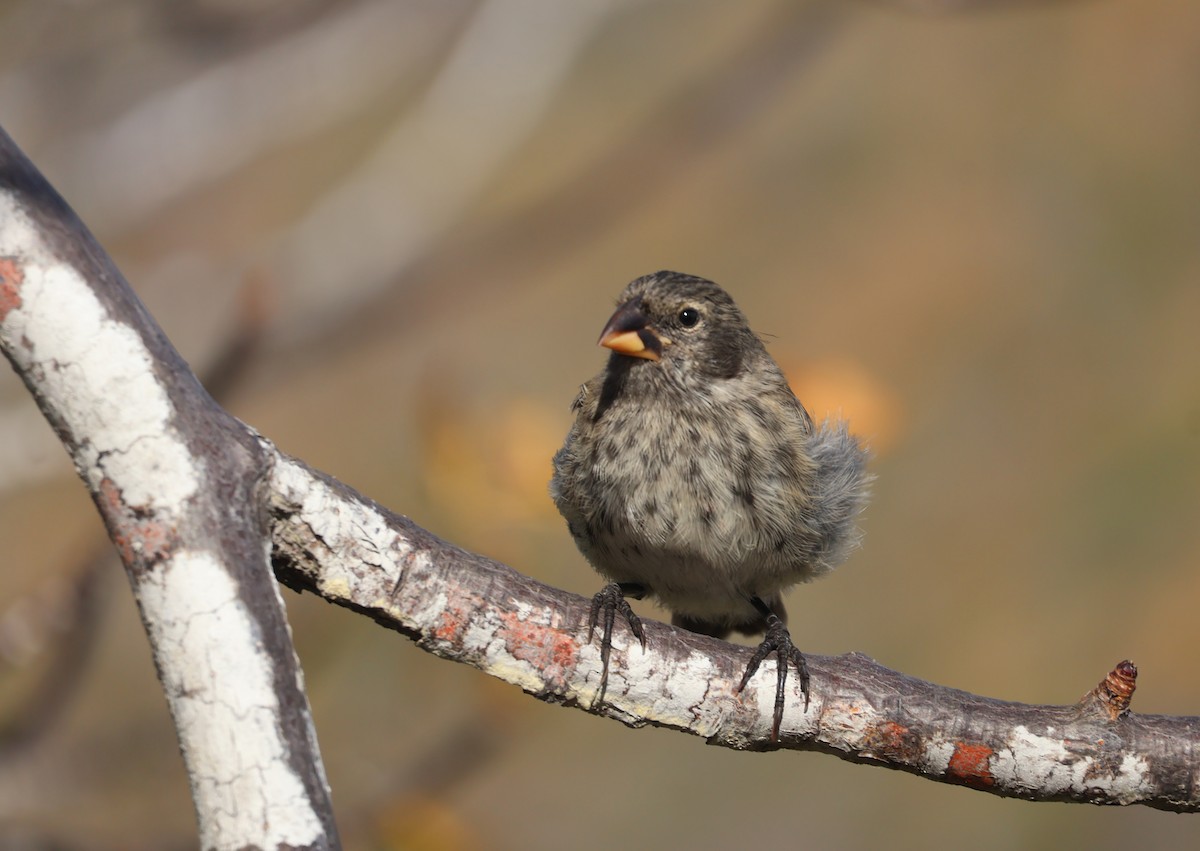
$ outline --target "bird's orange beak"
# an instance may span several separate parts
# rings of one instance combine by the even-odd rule
[[[655,361],[660,359],[664,346],[670,344],[670,340],[662,336],[649,326],[647,318],[642,311],[640,299],[636,299],[621,306],[612,316],[601,333],[598,344],[620,354]]]

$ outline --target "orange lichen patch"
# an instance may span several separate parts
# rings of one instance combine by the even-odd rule
[[[23,270],[13,257],[0,257],[0,321],[3,321],[11,310],[21,308],[22,302],[20,290],[24,280]]]
[[[101,502],[100,509],[107,513],[117,513],[123,510],[123,503],[120,490],[112,480],[106,477],[101,480],[99,487],[98,499]]]
[[[989,787],[995,784],[988,765],[988,761],[994,752],[992,748],[983,744],[973,744],[965,742],[957,742],[947,769],[947,774],[961,781],[967,786]]]
[[[886,761],[907,764],[915,764],[923,751],[921,741],[908,727],[892,721],[887,721],[869,729],[864,744],[866,754]]]
[[[454,644],[458,644],[469,621],[467,614],[460,609],[446,609],[441,614],[441,623],[434,631],[434,637],[442,641]]]
[[[577,662],[578,644],[573,638],[551,627],[522,620],[517,613],[508,613],[502,616],[503,625],[498,634],[505,642],[506,648],[516,658],[529,663],[540,671],[549,682],[556,683],[564,679],[566,672],[574,668]]]
[[[124,503],[120,489],[110,479],[106,478],[101,481],[97,497],[97,503],[109,526],[112,538],[124,563],[130,566],[142,566],[153,565],[167,556],[173,547],[177,537],[174,525],[165,523],[153,518],[141,518]]]
[[[115,539],[123,555],[126,547],[134,554],[133,558],[140,558],[145,564],[153,564],[168,556],[174,545],[176,538],[175,526],[153,521],[139,521],[128,525],[128,533],[124,535],[118,534]]]

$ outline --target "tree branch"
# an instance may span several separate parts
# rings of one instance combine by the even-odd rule
[[[633,726],[651,724],[692,733],[715,745],[751,751],[770,748],[774,676],[760,673],[740,696],[733,693],[751,650],[659,623],[646,621],[647,649],[618,629],[605,703],[596,707],[600,667],[598,645],[587,641],[588,600],[534,581],[501,564],[455,547],[296,460],[280,455],[270,478],[274,566],[281,582],[365,614],[439,656],[472,665],[547,702],[579,707]],[[834,657],[806,655],[812,675],[813,700],[807,713],[798,687],[791,687],[778,747],[831,753],[849,761],[882,765],[1008,797],[1113,804],[1137,803],[1178,812],[1200,810],[1200,793],[1194,785],[1200,718],[1129,714],[1127,710],[1136,671],[1126,662],[1074,706],[1027,705],[981,697],[896,673],[857,653]]]
[[[279,593],[268,567],[267,518],[261,508],[261,478],[269,459],[256,435],[212,401],[94,239],[5,133],[0,130],[0,345],[60,438],[89,489],[125,564],[175,723],[190,782],[204,848],[300,846],[311,848],[337,847],[337,836],[311,718]]]
[[[0,342],[71,453],[125,560],[178,728],[206,846],[232,846],[236,838],[327,847],[337,844],[308,712],[277,595],[267,572],[267,553],[280,581],[371,617],[439,656],[469,664],[549,702],[586,709],[633,726],[651,724],[685,731],[718,745],[749,750],[769,748],[774,678],[761,673],[741,695],[733,692],[750,650],[657,623],[647,623],[646,650],[618,631],[605,704],[596,707],[600,655],[585,631],[586,601],[454,546],[285,454],[221,410],[201,388],[89,235],[4,136],[0,137]],[[814,697],[808,711],[794,686],[789,695],[779,747],[827,752],[1013,798],[1144,805],[1181,812],[1200,809],[1196,777],[1200,718],[1134,715],[1127,711],[1136,672],[1125,662],[1075,706],[1026,705],[979,697],[891,672],[859,653],[836,657],[808,656]],[[266,839],[252,831],[255,818],[275,831]]]

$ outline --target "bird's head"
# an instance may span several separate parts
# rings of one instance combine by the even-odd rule
[[[710,378],[732,378],[739,373],[748,360],[762,351],[762,346],[731,297],[718,285],[706,279],[669,271],[662,271],[633,280],[618,299],[619,305],[601,333],[599,344],[624,357],[645,359],[657,367],[680,373],[695,372]]]

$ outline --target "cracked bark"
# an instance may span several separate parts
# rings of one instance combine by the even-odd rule
[[[645,619],[647,651],[625,630],[617,629],[605,703],[598,705],[600,661],[597,645],[586,642],[589,600],[536,582],[501,564],[453,546],[294,459],[281,457],[271,481],[275,570],[281,582],[359,612],[404,634],[431,653],[476,667],[547,702],[580,708],[636,726],[651,724],[694,734],[715,745],[745,750],[769,750],[774,680],[770,661],[740,697],[734,692],[751,650]],[[1200,739],[1200,718],[1134,714],[1128,711],[1136,669],[1125,661],[1074,706],[1028,705],[981,697],[890,671],[861,653],[831,657],[806,654],[812,675],[812,705],[806,714],[798,687],[791,687],[778,748],[826,752],[854,762],[881,765],[1007,797],[1106,804],[1140,804],[1180,812],[1200,810],[1195,752]]]
[[[126,568],[174,720],[197,812],[202,848],[277,847],[334,848],[339,845],[328,790],[278,588],[271,575],[262,481],[271,461],[259,437],[213,402],[83,224],[0,130],[0,345],[66,448],[90,492]]]
[[[748,750],[768,749],[774,684],[770,661],[740,696],[734,692],[750,650],[647,620],[647,649],[617,630],[606,699],[598,706],[599,652],[586,638],[588,601],[525,577],[506,566],[455,547],[278,450],[209,399],[97,244],[5,135],[0,134],[0,196],[6,203],[0,233],[0,342],[74,459],[126,564],[179,732],[206,848],[257,843],[336,847],[337,839],[308,709],[270,566],[279,581],[370,617],[436,655],[471,665],[548,702],[584,709],[635,726],[652,724],[691,733],[717,745]],[[1136,670],[1125,662],[1074,706],[1023,705],[985,698],[911,678],[854,653],[836,657],[809,656],[813,696],[808,712],[795,686],[790,691],[778,748],[819,751],[1011,797],[1149,806],[1176,811],[1198,810],[1200,718],[1137,715],[1128,711]],[[265,789],[263,764],[233,776],[212,769],[225,754],[202,750],[232,719],[245,680],[266,676],[272,698],[252,705],[260,726],[239,731],[253,740],[268,732],[282,744],[263,760],[278,763],[297,783],[227,806],[229,789],[244,781]],[[71,306],[47,300],[63,287],[63,269],[94,295],[101,345],[70,352],[75,384],[45,370],[60,354],[46,348],[59,322]],[[120,405],[121,393],[145,388],[133,381],[88,388],[89,365],[117,350],[130,359],[162,394],[162,412],[130,422]],[[214,612],[251,618],[266,654],[229,644],[238,638]],[[297,808],[312,814],[307,842],[295,842],[296,833],[252,834],[250,824],[284,825]],[[206,636],[189,658],[220,661],[199,672],[181,667],[177,652],[197,630]],[[195,580],[224,576],[221,593],[206,602]],[[262,664],[248,673],[239,664],[246,653]]]

